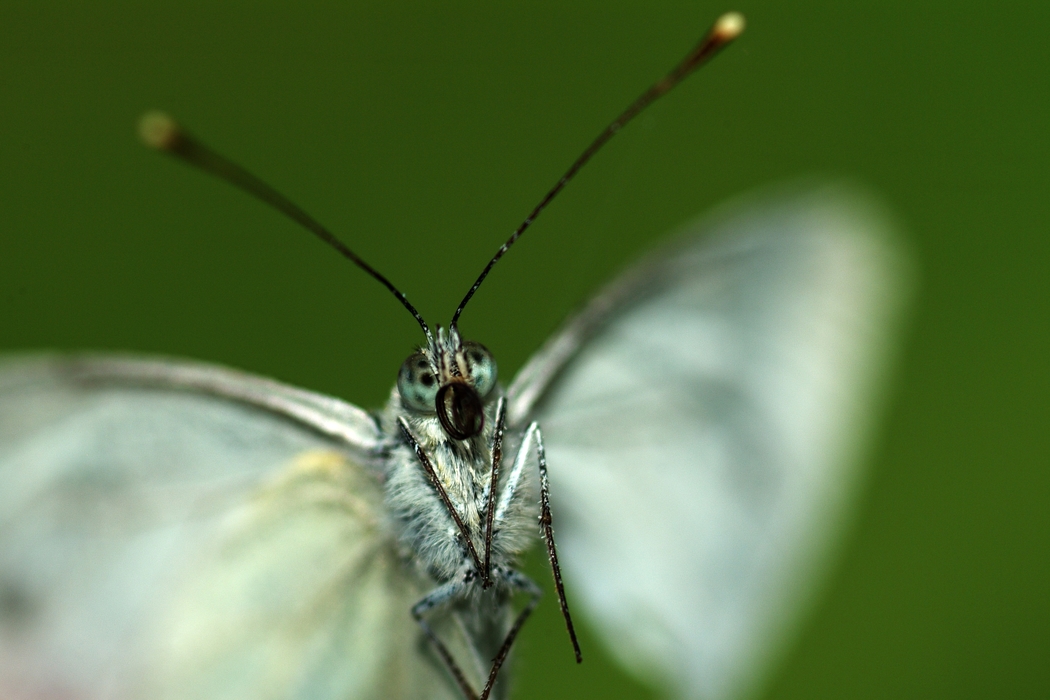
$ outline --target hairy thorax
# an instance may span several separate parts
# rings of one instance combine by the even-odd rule
[[[436,581],[447,581],[458,575],[469,575],[475,568],[460,531],[412,447],[402,439],[397,417],[404,417],[413,436],[427,456],[452,505],[471,537],[475,550],[484,558],[486,521],[492,465],[492,448],[495,435],[497,391],[484,407],[484,427],[478,435],[465,440],[449,439],[435,415],[406,411],[395,389],[380,421],[393,445],[385,476],[385,499],[401,549]],[[521,521],[533,500],[531,488],[524,488],[514,494],[514,506],[509,520],[493,533],[491,565],[500,567],[509,566],[527,543],[519,531],[525,528],[535,531],[534,520],[529,518],[530,527]],[[504,452],[496,494],[498,500],[501,484],[515,456]],[[516,441],[508,435],[511,446]]]

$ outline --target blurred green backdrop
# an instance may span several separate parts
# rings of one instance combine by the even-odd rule
[[[374,406],[383,402],[403,356],[420,340],[417,327],[385,290],[293,225],[238,192],[138,146],[132,128],[141,111],[160,106],[305,206],[402,287],[432,323],[443,322],[493,250],[601,126],[687,49],[719,12],[739,8],[750,25],[740,42],[625,131],[567,191],[496,271],[462,320],[464,331],[492,348],[508,378],[575,304],[669,229],[725,198],[762,184],[809,174],[853,177],[877,190],[901,217],[920,260],[921,286],[871,465],[871,478],[838,564],[815,610],[763,686],[765,698],[1044,698],[1050,696],[1050,526],[1048,522],[1050,193],[1050,4],[770,2],[532,2],[481,8],[472,3],[304,2],[293,8],[266,2],[7,2],[0,11],[0,349],[111,348],[181,355],[226,363]],[[576,669],[552,598],[525,633],[518,659],[518,697],[651,697],[651,691],[614,668],[586,634],[587,663]]]

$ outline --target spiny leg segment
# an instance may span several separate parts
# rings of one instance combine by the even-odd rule
[[[553,535],[552,520],[549,498],[549,486],[545,453],[542,437],[542,433],[537,424],[533,423],[530,428],[535,436],[541,491],[541,509],[540,522],[543,532],[556,589],[558,599],[566,626],[574,651],[577,664],[582,662],[582,655],[570,613],[565,593]]]
[[[505,422],[505,400],[501,397],[497,402],[495,431],[493,438],[490,480],[487,499],[486,512],[484,559],[484,568],[482,572],[483,587],[487,589],[491,584],[490,575],[492,542],[494,527],[495,500],[500,468],[502,460],[502,447]]]

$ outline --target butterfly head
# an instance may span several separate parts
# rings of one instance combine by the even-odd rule
[[[445,433],[455,440],[465,440],[480,434],[484,424],[484,401],[496,386],[497,366],[490,352],[482,344],[472,341],[462,341],[455,328],[448,333],[439,327],[437,339],[424,348],[412,354],[404,361],[398,375],[397,387],[403,407],[425,414],[436,414]]]

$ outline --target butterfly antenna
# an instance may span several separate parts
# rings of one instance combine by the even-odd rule
[[[461,313],[496,263],[530,226],[536,218],[590,159],[622,128],[657,99],[668,92],[692,72],[707,62],[742,33],[746,23],[742,14],[731,12],[719,17],[707,34],[679,64],[642,94],[599,134],[540,201],[490,260],[459,305],[450,324],[450,328],[456,328]]]
[[[139,136],[147,146],[170,154],[237,187],[279,211],[314,234],[386,287],[404,306],[420,325],[427,339],[428,347],[433,347],[434,339],[428,326],[418,311],[390,281],[361,258],[322,225],[297,205],[269,185],[240,166],[219,154],[190,135],[170,116],[162,112],[149,112],[142,116],[139,123]]]

